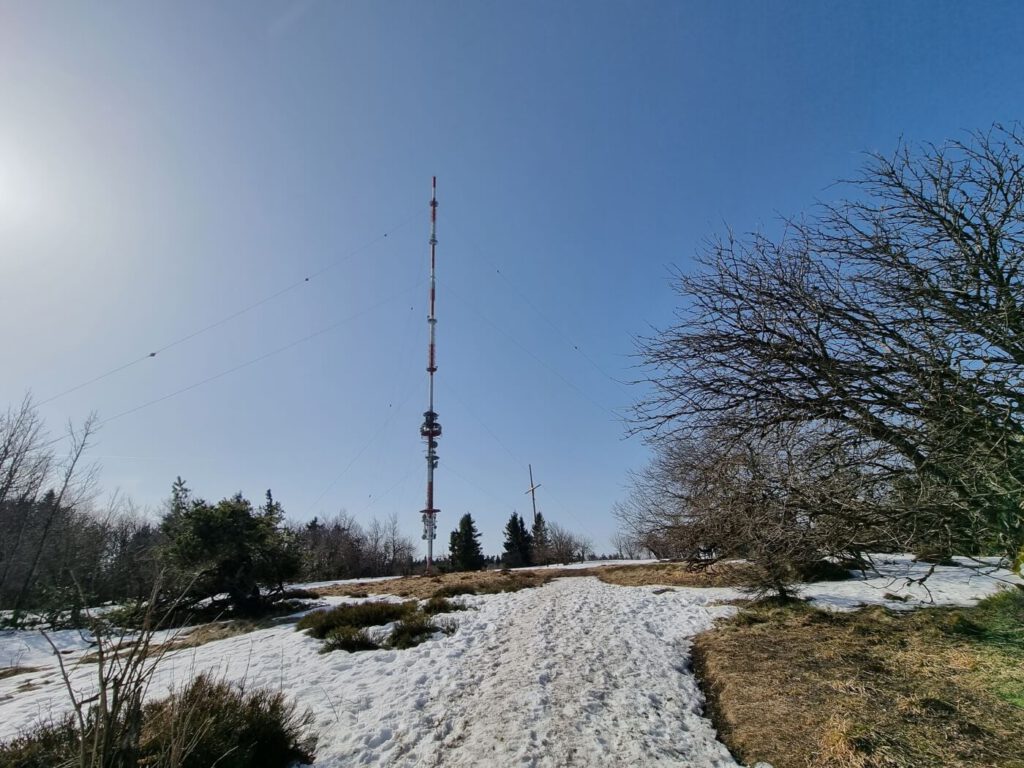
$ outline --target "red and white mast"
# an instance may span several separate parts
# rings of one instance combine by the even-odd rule
[[[434,471],[437,467],[438,457],[436,452],[437,440],[441,435],[442,430],[434,408],[434,375],[437,369],[436,360],[436,322],[435,309],[436,287],[436,215],[438,203],[436,197],[436,175],[432,180],[430,248],[429,314],[428,319],[429,335],[428,358],[428,410],[424,414],[424,421],[420,428],[420,433],[427,443],[426,461],[427,465],[426,507],[421,512],[424,529],[423,538],[427,543],[427,570],[431,571],[433,560],[433,543],[436,538],[436,516],[439,510],[434,507]]]

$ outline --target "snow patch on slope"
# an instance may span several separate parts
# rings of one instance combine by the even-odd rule
[[[458,598],[474,609],[449,615],[459,626],[454,636],[439,635],[411,650],[319,654],[320,643],[286,624],[174,653],[162,662],[148,694],[158,698],[202,671],[230,681],[283,690],[313,712],[320,739],[316,768],[348,766],[526,766],[535,767],[617,765],[712,767],[736,765],[702,713],[703,701],[689,666],[690,639],[736,609],[720,603],[743,595],[736,589],[625,587],[605,584],[592,577],[557,579],[544,587],[503,594]],[[877,572],[846,581],[805,585],[803,594],[817,604],[839,610],[878,603],[900,609],[930,604],[969,604],[1019,579],[1003,570],[936,567],[924,585],[915,582],[931,568],[903,556],[879,558]],[[69,709],[54,657],[38,632],[1,632],[0,665],[42,666],[40,671],[0,680],[0,739],[8,739],[35,722]],[[88,646],[77,632],[55,633],[65,661],[73,664]],[[86,695],[94,686],[95,665],[82,664],[71,673],[73,686]],[[331,598],[327,603],[361,602],[351,598]],[[905,603],[885,595],[907,595]]]

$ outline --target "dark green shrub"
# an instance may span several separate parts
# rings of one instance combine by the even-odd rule
[[[312,763],[316,739],[309,731],[313,716],[308,712],[300,714],[283,692],[259,690],[247,691],[201,674],[181,691],[143,707],[138,749],[128,749],[138,757],[130,762],[130,766],[167,765],[182,768],[287,768],[297,762]],[[70,716],[56,723],[42,725],[0,746],[0,768],[48,768],[79,764],[80,736],[74,720]],[[87,754],[88,765],[124,766],[124,750],[118,749],[117,753],[105,757]],[[93,743],[87,726],[86,745]]]
[[[254,690],[249,692],[201,674],[184,690],[160,701],[145,706],[141,744],[142,762],[165,760],[175,754],[186,753],[176,765],[182,768],[208,768],[215,765],[219,768],[286,768],[296,761],[312,762],[315,738],[308,733],[313,718],[310,712],[300,714],[281,691]]]
[[[451,618],[443,617],[442,618],[436,619],[434,623],[438,631],[446,635],[452,635],[458,630],[458,622]]]
[[[160,622],[163,628],[195,626],[219,621],[236,620],[248,621],[253,620],[264,620],[291,615],[309,609],[309,604],[294,596],[287,597],[282,595],[268,595],[267,599],[258,604],[245,609],[238,609],[223,602],[212,602],[202,606],[184,605],[164,611],[158,606],[155,610],[161,615]],[[142,628],[146,620],[149,609],[146,603],[137,603],[114,608],[104,614],[103,619],[111,628]]]
[[[822,559],[803,565],[799,569],[800,575],[803,580],[808,582],[849,580],[852,576],[851,571],[845,565],[826,559]]]
[[[41,725],[5,743],[0,744],[0,768],[51,768],[60,765],[76,755],[79,748],[78,732],[72,717],[68,716],[64,720]]]
[[[420,613],[415,613],[400,621],[393,629],[388,639],[388,646],[397,649],[407,649],[415,646],[428,639],[436,632],[441,631],[440,627],[424,614]]]
[[[449,567],[454,571],[472,571],[479,570],[483,567],[484,559],[479,539],[480,535],[470,514],[466,513],[460,520],[458,530],[451,532],[449,549],[450,553]]]
[[[467,607],[461,604],[452,602],[446,598],[435,595],[426,601],[421,609],[424,614],[431,616],[438,614],[458,611],[467,610]]]
[[[347,626],[340,626],[329,631],[320,650],[321,654],[339,650],[350,652],[379,649],[380,645],[369,637],[364,629]]]
[[[173,487],[170,509],[162,520],[160,529],[165,538],[163,557],[165,564],[187,585],[190,598],[199,599],[226,593],[232,607],[242,614],[258,614],[267,601],[265,590],[276,590],[299,573],[302,564],[292,534],[282,527],[283,510],[268,489],[265,504],[257,509],[239,493],[214,505],[192,497],[180,477]]]
[[[297,588],[282,590],[279,597],[282,599],[294,600],[313,599],[320,599],[320,594],[314,590]]]
[[[383,625],[403,618],[416,610],[416,604],[413,600],[402,603],[376,601],[354,604],[340,605],[328,610],[314,611],[301,618],[296,625],[297,630],[309,630],[310,635],[318,639],[323,639],[334,629],[341,627],[360,628]]]

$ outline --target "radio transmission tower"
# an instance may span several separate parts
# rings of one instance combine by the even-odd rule
[[[420,428],[420,435],[425,439],[427,447],[426,455],[427,467],[426,508],[421,511],[423,525],[423,538],[427,543],[427,571],[431,571],[433,559],[433,543],[436,538],[436,516],[439,510],[434,507],[434,471],[438,465],[437,440],[443,432],[434,408],[434,375],[437,369],[436,360],[436,318],[435,314],[436,280],[435,274],[436,260],[436,215],[438,203],[436,197],[436,175],[432,182],[430,241],[430,268],[428,325],[429,329],[428,360],[428,409],[424,414],[424,421]]]

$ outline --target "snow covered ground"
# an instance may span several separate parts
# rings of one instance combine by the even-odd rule
[[[553,766],[630,765],[661,766],[736,766],[701,711],[703,702],[688,663],[690,638],[735,609],[717,603],[738,596],[736,590],[612,586],[591,577],[575,577],[514,593],[462,598],[473,610],[452,614],[459,630],[408,650],[318,654],[319,643],[286,625],[218,641],[171,655],[158,671],[149,695],[163,696],[171,685],[202,671],[249,685],[283,689],[314,712],[319,737],[316,766]],[[1016,579],[1005,572],[988,574],[962,568],[937,568],[923,587],[906,581],[922,576],[929,568],[898,557],[879,560],[879,574],[846,582],[810,585],[803,592],[815,602],[841,611],[863,603],[884,603],[900,609],[924,603],[968,604]],[[0,680],[0,740],[65,709],[65,697],[53,654],[37,632],[0,632],[0,666],[38,666],[39,671]],[[66,662],[74,662],[87,645],[75,631],[56,635]],[[82,664],[73,672],[74,687],[88,691],[96,667]],[[908,595],[906,604],[885,595]]]

